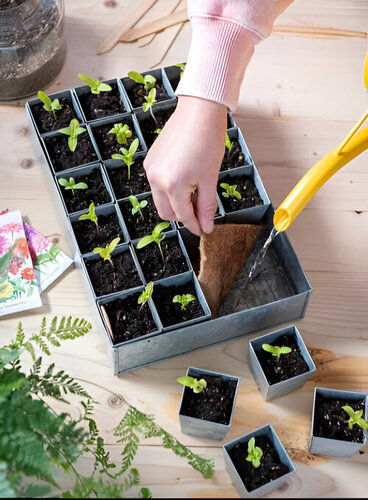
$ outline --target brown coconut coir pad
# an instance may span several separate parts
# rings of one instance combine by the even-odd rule
[[[213,315],[215,315],[219,307],[238,276],[253,248],[257,238],[264,225],[233,224],[215,225],[212,234],[202,234],[200,241],[200,270],[198,278],[209,306]]]

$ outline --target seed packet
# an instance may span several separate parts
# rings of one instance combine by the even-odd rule
[[[21,214],[18,210],[0,215],[0,316],[38,307],[42,305],[40,294],[31,256],[26,237]]]

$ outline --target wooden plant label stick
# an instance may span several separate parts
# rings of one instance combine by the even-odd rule
[[[153,33],[151,34],[146,36],[139,39],[138,42],[138,46],[141,47],[145,46],[152,42],[155,37],[157,33]],[[170,13],[173,13],[179,7],[182,2],[182,0],[177,0],[177,1],[170,11]],[[185,4],[183,2],[183,8]],[[160,61],[160,63],[163,58],[163,56]],[[153,65],[152,65],[151,68],[155,66]]]
[[[101,306],[101,310],[105,320],[107,326],[112,339],[113,340],[115,340],[114,337],[113,331],[111,325],[108,315],[104,306],[102,304]]]

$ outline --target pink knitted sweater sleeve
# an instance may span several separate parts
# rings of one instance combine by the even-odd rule
[[[192,40],[185,71],[177,90],[177,95],[185,95],[194,96],[224,104],[233,110],[237,105],[240,86],[243,79],[245,70],[253,54],[254,46],[270,34],[275,20],[293,0],[188,0],[188,12],[192,28]]]

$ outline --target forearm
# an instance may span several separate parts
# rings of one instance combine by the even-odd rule
[[[245,70],[254,52],[254,46],[270,34],[274,21],[286,8],[294,0],[188,0],[188,10],[193,32],[191,46],[185,71],[177,90],[177,95],[189,95],[221,103],[233,110],[237,105],[240,87],[243,79]]]

